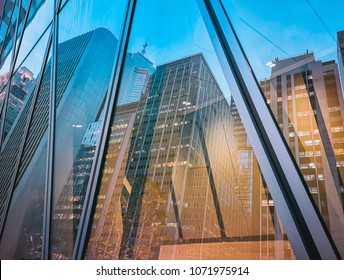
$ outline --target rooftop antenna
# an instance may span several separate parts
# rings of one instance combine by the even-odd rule
[[[148,36],[145,43],[144,42],[143,48],[141,52],[142,55],[145,55],[147,46],[148,46],[148,42],[149,36]]]

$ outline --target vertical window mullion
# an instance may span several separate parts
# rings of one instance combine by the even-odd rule
[[[57,57],[58,53],[57,49],[58,45],[58,6],[60,2],[59,0],[54,0],[54,6],[52,26],[52,34],[53,32],[52,43],[51,74],[49,108],[48,136],[47,155],[47,169],[45,187],[44,205],[43,220],[43,234],[42,255],[42,259],[50,259],[50,235],[51,229],[52,207],[52,203],[53,199],[52,195],[53,191],[52,189],[53,185],[53,173],[54,151],[55,123],[56,111],[56,107],[55,103],[56,99],[56,89],[57,67]]]

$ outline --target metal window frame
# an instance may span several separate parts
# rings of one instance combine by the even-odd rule
[[[0,47],[0,56],[2,56],[4,49],[4,43],[7,36],[10,31],[10,25],[8,25],[5,33],[4,39]],[[14,2],[10,17],[9,22],[10,23],[11,23],[13,14],[18,0],[14,0],[16,1]],[[4,8],[5,6],[5,2],[6,0],[4,2]]]
[[[40,74],[35,88],[33,93],[33,97],[30,110],[24,130],[23,138],[22,137],[18,154],[16,158],[16,162],[11,180],[10,185],[8,192],[10,194],[6,202],[6,208],[5,206],[6,211],[3,219],[3,223],[0,232],[0,241],[1,239],[6,222],[8,214],[9,209],[13,195],[14,191],[14,187],[17,177],[19,169],[27,139],[34,111],[34,110],[43,78],[47,62],[51,44],[52,40],[52,32],[51,32],[48,39],[47,43],[47,47],[45,51]]]
[[[16,22],[12,46],[12,53],[10,67],[10,77],[7,84],[7,88],[8,88],[7,92],[5,92],[5,96],[1,106],[2,106],[1,116],[0,135],[0,146],[2,149],[2,144],[4,140],[4,133],[6,121],[7,109],[8,103],[11,87],[11,83],[13,72],[14,66],[15,68],[16,52],[17,49],[16,46],[18,32],[20,13],[22,5],[22,0],[17,0],[16,5],[17,3],[18,7],[18,16],[16,20]],[[13,7],[11,18],[14,12],[16,4]],[[9,32],[10,27],[6,30]],[[4,46],[5,40],[5,39],[4,39],[3,44]]]
[[[54,159],[55,137],[56,108],[57,70],[58,42],[59,20],[59,13],[62,0],[54,0],[53,10],[52,31],[52,44],[51,73],[49,108],[47,151],[46,175],[44,201],[43,223],[42,246],[41,260],[46,260],[50,259],[51,247],[51,231],[52,209],[53,193]]]
[[[19,0],[18,5],[19,5],[18,10],[18,17],[16,22],[15,35],[13,39],[12,54],[11,62],[9,71],[10,75],[9,79],[6,86],[4,87],[5,95],[4,101],[2,102],[0,110],[0,114],[2,117],[0,121],[0,151],[2,151],[2,145],[5,140],[3,136],[4,131],[6,122],[6,118],[8,102],[9,97],[11,89],[11,84],[13,76],[17,69],[15,68],[20,50],[20,48],[25,32],[26,27],[32,4],[32,0],[30,0],[25,16],[23,23],[23,28],[17,43],[17,39],[19,24],[19,17],[21,12],[22,6],[22,0]],[[13,8],[11,16],[12,16],[15,6]],[[7,86],[8,89],[7,92],[5,91]]]
[[[312,199],[301,173],[275,120],[270,109],[267,105],[260,87],[228,16],[221,0],[197,0],[204,21],[227,81],[230,86],[239,113],[267,184],[272,195],[277,209],[284,226],[295,255],[297,259],[341,259],[340,255],[324,222],[315,204]]]

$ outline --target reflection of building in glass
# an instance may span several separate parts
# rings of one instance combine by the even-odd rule
[[[236,153],[237,157],[236,164],[236,180],[238,196],[242,202],[245,210],[249,215],[246,216],[248,223],[251,227],[250,231],[253,236],[263,235],[273,235],[278,227],[274,220],[278,221],[276,215],[273,201],[268,189],[262,178],[259,168],[258,163],[248,139],[246,132],[235,104],[234,100],[232,98],[231,105],[231,110],[234,120],[233,134],[236,141]]]
[[[8,72],[5,73],[0,75],[0,89],[4,89],[3,88],[7,83],[9,79],[10,75],[10,73]]]
[[[54,223],[55,241],[54,258],[61,259],[70,258],[76,236],[79,223],[88,181],[98,139],[99,131],[102,120],[102,118],[96,122],[90,123],[86,131],[79,150],[74,160],[73,169],[68,175],[67,180],[60,194],[55,211],[53,225]],[[99,227],[105,231],[113,221],[113,217],[121,214],[120,209],[116,209],[114,203],[108,203],[122,184],[112,185],[113,182],[122,178],[121,182],[123,182],[124,167],[120,168],[118,164],[123,163],[123,157],[127,155],[129,136],[131,132],[137,106],[137,102],[117,107],[117,113],[112,128],[110,144],[112,153],[107,162],[107,169],[104,175],[104,180],[110,184],[105,194],[101,193],[97,198],[104,203],[103,209],[98,213],[96,220]],[[101,248],[101,243],[110,242],[118,236],[111,232],[111,226],[107,236],[102,231],[101,240],[97,243]],[[106,176],[113,170],[115,170],[115,178]],[[108,215],[110,211],[113,215]]]
[[[109,146],[95,215],[87,255],[88,259],[121,259],[192,258],[217,258],[244,255],[254,258],[282,258],[276,255],[274,217],[274,207],[261,178],[258,166],[234,103],[228,105],[202,55],[196,55],[158,66],[156,72],[152,75],[139,103],[128,104],[132,108],[119,106],[112,127],[112,139]],[[228,255],[219,255],[217,244],[227,241]],[[245,252],[238,253],[238,246],[247,241]],[[280,251],[284,252],[288,244],[284,244],[282,233]],[[286,252],[290,253],[290,246]]]
[[[101,118],[97,117],[97,121],[89,124],[84,136],[77,155],[74,159],[73,167],[65,181],[56,206],[53,223],[54,233],[53,245],[54,243],[53,258],[70,258],[75,240],[87,186],[98,138],[99,131],[102,121],[104,112],[101,112]],[[129,82],[126,92],[127,96],[124,97],[122,105],[117,107],[117,113],[112,127],[110,143],[114,153],[109,162],[108,170],[116,169],[116,178],[123,178],[124,166],[121,171],[111,165],[123,162],[123,158],[127,154],[128,142],[130,138],[126,133],[131,133],[134,116],[137,107],[137,103],[126,103],[132,100],[138,100],[146,86],[150,72],[154,71],[152,64],[140,53],[133,54],[129,53],[127,57],[127,62],[124,69],[125,77]],[[120,215],[121,211],[119,209],[113,210],[113,204],[109,205],[109,201],[112,197],[112,193],[119,189],[111,184],[105,195],[101,195],[97,198],[101,201],[105,198],[104,207],[100,213],[100,217],[95,219],[99,224],[100,228],[106,229],[111,222],[112,216],[103,214],[112,211]],[[115,237],[108,235],[102,234],[101,239],[104,240],[112,239]],[[83,127],[78,123],[75,127],[75,129]],[[122,158],[120,161],[118,157]]]
[[[287,141],[312,195],[327,224],[336,232],[336,225],[342,224],[334,218],[342,216],[342,206],[344,166],[344,104],[340,84],[337,64],[333,61],[324,62],[315,61],[313,53],[306,54],[274,61],[270,79],[261,81],[261,85],[275,117]],[[337,216],[336,211],[341,214]]]
[[[111,131],[107,156],[102,177],[102,187],[98,196],[98,206],[95,213],[92,231],[89,248],[91,248],[87,253],[87,258],[92,259],[109,259],[118,258],[119,246],[115,246],[121,241],[122,233],[122,208],[127,204],[126,200],[122,198],[121,193],[127,194],[131,192],[131,188],[125,176],[125,168],[129,150],[131,137],[137,109],[138,102],[117,106],[116,110],[116,114],[111,126]]]
[[[245,236],[247,240],[253,241],[253,235],[259,235],[260,231],[255,232],[251,216],[255,206],[259,210],[261,180],[259,174],[254,179],[246,178],[250,183],[237,183],[241,176],[236,177],[239,154],[235,137],[233,111],[224,98],[202,55],[196,55],[158,66],[155,73],[151,76],[147,88],[140,101],[130,130],[124,125],[121,140],[128,136],[127,145],[123,145],[124,140],[115,141],[107,155],[107,160],[117,157],[117,172],[109,162],[105,167],[95,220],[89,246],[88,258],[112,259],[117,258],[153,259],[165,254],[169,244],[207,243],[211,244],[228,240],[234,241],[237,236]],[[247,177],[252,177],[254,166],[251,148],[246,148],[251,151],[246,160],[251,160],[246,168],[251,170]],[[253,180],[257,182],[258,194],[253,194],[259,206],[253,205],[252,198]],[[121,159],[113,151],[116,142],[123,151]],[[216,246],[207,246],[212,251],[210,259],[215,257]],[[244,162],[244,154],[242,150],[241,158]],[[130,123],[128,114],[126,123]],[[254,165],[258,174],[258,165]]]
[[[60,168],[56,172],[64,182],[56,185],[54,202],[56,204],[67,178],[69,183],[73,185],[72,192],[81,193],[80,185],[87,184],[86,179],[79,176],[68,176],[70,170],[84,171],[89,168],[89,162],[83,162],[84,157],[89,159],[94,147],[81,149],[85,134],[89,125],[96,121],[108,87],[114,55],[113,51],[116,46],[117,40],[108,30],[100,28],[66,41],[58,46],[58,67],[56,98],[57,109],[56,114],[59,121],[56,126],[60,132],[54,144],[61,146],[65,142],[64,150],[55,155],[57,161],[64,166]],[[50,63],[48,63],[37,98],[33,115],[22,158],[17,158],[29,112],[32,105],[33,94],[30,96],[19,116],[15,126],[8,136],[8,141],[4,143],[4,148],[0,156],[0,175],[2,179],[0,183],[1,199],[1,226],[4,218],[7,200],[10,191],[9,187],[12,179],[14,165],[20,160],[19,168],[16,180],[13,200],[7,221],[7,226],[1,241],[1,251],[7,259],[15,254],[17,258],[35,258],[40,256],[40,245],[36,247],[34,255],[30,253],[30,244],[22,245],[24,231],[27,236],[26,240],[30,240],[35,236],[42,236],[43,195],[45,182],[47,135],[50,87]],[[67,144],[66,138],[74,132],[74,141],[71,145]],[[81,108],[88,108],[81,114],[68,114],[68,112],[75,112]],[[64,206],[73,209],[70,199]],[[68,228],[75,222],[69,218]],[[68,158],[76,159],[73,167],[73,161],[67,161]],[[37,216],[33,217],[31,212],[35,212]],[[95,52],[101,56],[96,57]],[[76,104],[79,108],[73,108]],[[73,241],[73,233],[70,237]]]
[[[25,67],[21,67],[13,76],[11,80],[11,84],[9,97],[6,114],[6,118],[4,130],[4,137],[6,137],[9,132],[19,113],[22,109],[25,101],[26,101],[28,95],[31,94],[35,84],[35,79],[33,74],[30,70]]]
[[[2,66],[6,58],[10,52],[13,44],[12,40],[14,37],[16,24],[19,19],[19,25],[18,29],[19,31],[17,36],[19,37],[22,31],[22,26],[24,22],[25,17],[28,11],[28,1],[22,1],[22,5],[19,14],[18,11],[18,7],[15,8],[15,11],[12,16],[12,11],[14,3],[19,1],[10,0],[5,2],[3,8],[1,20],[0,35],[0,53],[1,51],[0,67]],[[29,14],[26,25],[29,25],[32,20],[35,16],[39,8],[44,4],[45,0],[32,0],[31,8]],[[18,5],[18,3],[15,4]]]
[[[344,30],[342,31],[337,32],[338,46],[338,57],[340,74],[342,85],[342,89],[344,89]]]
[[[123,72],[123,76],[122,80],[117,104],[120,105],[139,101],[141,94],[145,89],[147,85],[148,81],[150,75],[154,73],[155,69],[152,62],[149,61],[144,55],[145,51],[143,50],[140,54],[139,52],[133,53],[128,53],[126,57]]]
[[[73,247],[80,219],[89,177],[96,147],[95,145],[81,144],[80,148],[74,160],[72,171],[68,175],[66,184],[63,187],[58,199],[55,209],[53,217],[54,238],[53,241],[54,246],[52,251],[54,259],[63,259],[70,258],[73,250]]]

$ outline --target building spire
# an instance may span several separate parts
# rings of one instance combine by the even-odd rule
[[[142,55],[145,55],[147,46],[148,46],[148,42],[149,36],[148,36],[144,45],[143,44],[143,48],[141,52]]]

